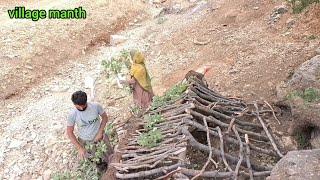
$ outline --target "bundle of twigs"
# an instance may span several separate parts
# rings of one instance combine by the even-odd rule
[[[163,133],[163,137],[162,142],[155,147],[150,148],[146,148],[139,146],[138,142],[139,135],[145,131],[145,127],[140,129],[133,134],[126,147],[121,149],[122,157],[122,162],[112,164],[117,170],[116,178],[123,179],[169,179],[172,177],[181,177],[194,179],[198,177],[207,178],[231,178],[236,179],[240,176],[244,176],[251,179],[261,176],[269,176],[272,166],[263,164],[253,160],[255,156],[270,156],[277,160],[283,156],[279,150],[277,145],[272,135],[263,120],[263,116],[272,113],[272,110],[260,110],[258,103],[247,104],[241,100],[234,98],[227,98],[208,88],[204,82],[201,74],[189,73],[187,78],[188,88],[181,98],[169,105],[164,106],[148,112],[150,114],[160,114],[166,120],[154,126]],[[198,170],[189,169],[186,160],[188,148],[198,149],[209,156],[203,167]],[[203,132],[203,137],[206,137],[206,142],[200,142],[201,137],[195,136],[193,132]],[[220,143],[213,143],[215,139]]]

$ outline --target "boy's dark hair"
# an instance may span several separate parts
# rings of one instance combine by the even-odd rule
[[[73,93],[71,98],[72,102],[76,105],[85,105],[87,102],[87,94],[85,92],[81,91],[77,91]]]

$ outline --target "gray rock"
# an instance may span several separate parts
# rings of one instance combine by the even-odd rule
[[[13,109],[16,108],[12,105],[7,105],[7,108],[9,109]]]
[[[126,37],[119,35],[111,35],[110,38],[110,45],[115,46],[126,41],[128,39]]]
[[[231,69],[229,72],[229,74],[235,74],[241,71],[238,69]]]
[[[281,6],[278,6],[274,8],[274,12],[278,14],[283,14],[287,12],[288,12],[288,8],[284,5],[279,5]]]
[[[319,46],[316,50],[316,53],[320,55],[320,48]]]
[[[270,16],[270,22],[273,23],[277,22],[281,17],[282,15],[288,11],[288,9],[285,5],[281,5],[276,7],[275,7]]]
[[[293,19],[288,19],[286,22],[288,30],[289,29],[291,29],[295,23],[295,20]]]
[[[33,70],[33,67],[29,65],[27,65],[24,67],[30,70]]]
[[[8,55],[4,56],[8,58],[10,59],[12,59],[19,56],[15,54],[10,54]]]
[[[153,18],[157,18],[161,16],[165,13],[165,8],[159,8],[157,9],[153,10],[155,11],[151,11],[151,15]]]
[[[320,179],[320,170],[319,172],[320,164],[320,149],[316,149],[318,150],[312,150],[292,151],[288,152],[275,166],[272,171],[270,176],[266,179],[268,180],[272,180],[297,179],[316,180]]]
[[[320,89],[320,83],[319,79],[320,71],[320,55],[318,55],[303,63],[297,71],[296,69],[296,71],[292,77],[292,78],[288,83],[292,88],[297,89],[305,89],[309,87],[317,88]]]
[[[71,87],[64,85],[66,86],[55,86],[50,89],[51,92],[65,92]]]
[[[8,148],[11,149],[15,148],[19,148],[23,147],[26,143],[27,142],[16,140],[12,140]]]
[[[199,3],[198,4],[195,8],[193,8],[190,14],[191,15],[195,13],[201,12],[203,10],[208,7],[208,3],[206,1],[202,1]]]

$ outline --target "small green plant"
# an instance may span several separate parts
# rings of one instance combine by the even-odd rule
[[[142,109],[137,106],[133,106],[135,107],[131,107],[130,110],[131,114],[136,117],[137,117],[141,116],[142,112]]]
[[[89,152],[93,152],[94,154],[89,159],[96,163],[102,162],[101,161],[101,160],[103,156],[107,151],[108,149],[107,150],[107,145],[102,141],[99,142],[95,144],[91,143],[90,143],[85,146],[86,150]]]
[[[303,93],[299,91],[294,91],[290,93],[286,96],[286,99],[291,100],[295,99],[297,97],[302,97]]]
[[[163,122],[164,122],[164,118],[159,114],[154,114],[156,115],[148,115],[144,117],[147,121],[147,122],[144,127],[147,130],[152,130],[156,124]]]
[[[116,131],[113,123],[109,123],[111,124],[108,124],[106,130],[105,128],[105,133],[108,135],[111,145],[115,146],[118,142],[118,139]]]
[[[111,60],[109,61],[102,61],[102,64],[106,69],[114,74],[117,74],[121,72],[122,67],[122,63],[116,59],[115,58],[111,58]]]
[[[109,123],[105,129],[105,133],[109,136],[111,136],[111,135],[114,131],[114,125],[115,124],[111,123],[110,124]]]
[[[77,177],[72,179],[90,180],[99,180],[101,176],[98,171],[94,163],[87,159],[80,161],[80,165],[77,170],[75,174],[75,177]]]
[[[295,136],[295,138],[298,144],[298,146],[300,149],[304,149],[306,148],[310,145],[309,142],[308,138],[306,134],[302,132],[298,132]]]
[[[96,164],[101,162],[101,160],[108,149],[107,150],[107,145],[102,141],[99,142],[94,144],[92,143],[86,145],[85,147],[88,153],[89,152],[93,153],[95,154],[90,154],[90,157],[80,161],[80,164],[76,171],[77,172],[68,172],[58,173],[54,174],[52,179],[55,180],[72,180],[76,179],[80,180],[98,180],[101,178],[101,174],[97,171]]]
[[[127,50],[123,50],[119,53],[121,54],[119,58],[121,62],[123,62],[125,64],[126,68],[130,69],[131,68],[131,64],[130,59],[131,59],[130,52]]]
[[[314,102],[319,101],[320,97],[319,90],[317,89],[312,88],[308,88],[304,91],[303,98],[304,100],[308,102]]]
[[[312,88],[309,88],[305,89],[305,90],[301,92],[302,91],[295,91],[291,93],[287,96],[287,99],[293,99],[297,97],[301,97],[305,102],[310,102],[308,103],[314,102],[318,102],[320,99],[320,91],[318,89]]]
[[[117,74],[121,73],[121,72],[125,66],[128,69],[130,69],[131,65],[130,60],[130,54],[128,50],[124,50],[120,51],[120,53],[121,54],[113,57],[109,60],[104,60],[103,59],[102,64],[105,68],[107,70],[110,72],[111,72],[116,75]]]
[[[317,36],[313,35],[312,35],[308,36],[309,41],[310,40],[313,40],[317,38]]]
[[[52,178],[54,180],[71,180],[73,177],[71,173],[69,172],[61,172],[63,173],[58,172],[60,173],[55,173]]]
[[[155,96],[153,99],[152,105],[152,109],[155,109],[162,106],[168,104],[166,103],[174,101],[180,98],[183,93],[184,92],[185,92],[188,86],[186,83],[180,83],[174,86],[169,90],[162,96]]]
[[[146,133],[143,133],[139,136],[138,140],[138,144],[141,146],[150,148],[154,147],[158,145],[158,143],[162,141],[163,137],[161,133],[158,129],[154,128],[153,129]]]
[[[287,3],[288,1],[291,5],[293,9],[293,13],[300,13],[311,4],[315,3],[319,3],[320,1],[320,0],[287,0]]]

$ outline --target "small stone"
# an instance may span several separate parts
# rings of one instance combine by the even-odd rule
[[[320,48],[319,46],[316,50],[316,53],[320,55]]]
[[[255,7],[252,9],[257,10],[259,9],[259,7]]]
[[[239,72],[241,71],[237,69],[233,69],[229,71],[229,74],[234,74]]]
[[[284,147],[289,150],[296,150],[297,148],[297,143],[293,140],[291,136],[282,136],[281,140],[282,140]]]
[[[14,59],[12,58],[18,57],[18,55],[13,54],[7,55],[5,56],[11,59]]]
[[[69,163],[68,162],[68,160],[67,159],[63,159],[62,163],[65,164]]]
[[[13,109],[15,107],[12,105],[8,105],[7,108],[9,109]]]
[[[32,142],[37,136],[38,135],[34,132],[30,132],[32,133],[28,135],[30,136],[27,137],[27,142]]]
[[[127,39],[126,37],[119,35],[111,35],[110,38],[110,45],[114,46],[121,43],[125,42]]]
[[[44,171],[43,175],[43,179],[46,180],[50,180],[52,172],[50,169],[46,169],[48,170]]]
[[[29,65],[27,65],[24,67],[30,70],[33,70],[33,67]]]
[[[273,87],[274,86],[272,82],[269,82],[267,83],[269,87]]]
[[[295,23],[295,20],[293,19],[289,19],[286,21],[287,27],[288,29],[292,28]]]
[[[285,5],[282,5],[275,7],[274,12],[276,12],[278,14],[283,14],[287,12],[288,10],[288,9]]]
[[[60,86],[56,86],[50,89],[52,90],[49,91],[54,92],[65,92],[71,87],[67,86],[63,86],[59,87]]]
[[[20,148],[24,146],[25,144],[25,142],[23,141],[16,140],[12,140],[8,148],[11,149],[16,148]]]
[[[172,7],[171,12],[171,13],[176,14],[180,13],[182,10],[182,8],[180,4],[176,4]]]

